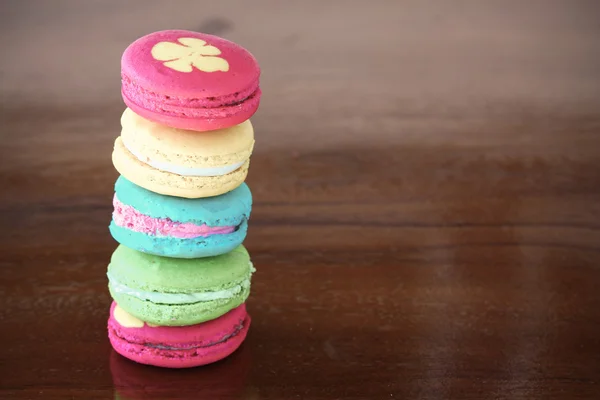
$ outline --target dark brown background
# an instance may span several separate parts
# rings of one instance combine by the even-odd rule
[[[336,399],[591,399],[600,397],[600,10],[595,1],[212,1],[1,1],[1,43],[0,288],[0,398],[110,398],[117,392],[125,398]],[[126,45],[143,34],[166,28],[201,30],[235,40],[251,50],[263,65],[264,102],[254,120],[258,140],[248,181],[256,200],[247,245],[258,269],[248,305],[254,321],[247,343],[232,358],[212,366],[186,371],[168,371],[136,365],[112,354],[104,331],[109,305],[105,268],[115,244],[107,231],[115,173],[109,159],[123,106],[119,96],[119,58]]]

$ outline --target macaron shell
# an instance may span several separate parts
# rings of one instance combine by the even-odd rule
[[[174,128],[153,122],[134,113],[131,109],[127,108],[122,115],[121,120],[122,129],[121,134],[122,140],[133,153],[142,155],[149,160],[166,163],[188,168],[196,168],[232,165],[246,160],[250,157],[254,144],[254,132],[252,123],[248,120],[229,128],[199,133],[195,131]]]
[[[108,273],[122,284],[132,288],[150,292],[179,293],[194,293],[207,291],[212,292],[234,287],[249,278],[252,271],[252,264],[247,250],[241,245],[229,252],[220,256],[194,259],[181,259],[152,255],[137,251],[120,244],[113,253],[108,268]],[[152,322],[138,315],[134,314],[140,319]],[[124,305],[117,301],[118,305]]]
[[[173,99],[166,99],[176,104],[179,97],[188,98],[216,98],[212,101],[218,102],[217,98],[229,95],[233,95],[237,92],[245,92],[246,96],[256,90],[260,74],[260,69],[256,60],[246,49],[228,40],[211,35],[185,30],[168,30],[152,33],[140,38],[132,43],[124,52],[121,62],[122,73],[147,90],[177,98]],[[203,47],[208,46],[214,47],[219,50],[203,57],[218,57],[225,61],[227,65],[226,71],[221,70],[211,71],[203,70],[193,66],[189,72],[182,72],[168,66],[168,61],[158,60],[152,50],[159,43],[167,44],[176,52],[170,57],[180,59],[184,57],[186,52],[195,51],[202,53]],[[180,38],[196,38],[207,43],[197,49],[192,44],[181,43]],[[243,99],[232,97],[226,102],[233,103]],[[181,55],[176,53],[182,51]]]
[[[242,184],[247,176],[249,165],[249,160],[240,168],[228,174],[214,177],[183,176],[155,169],[134,157],[124,146],[119,136],[115,142],[112,158],[113,164],[119,173],[135,184],[153,192],[165,195],[189,198],[198,198],[216,196],[229,192]]]
[[[217,361],[228,356],[239,347],[244,340],[248,331],[251,320],[243,304],[219,318],[206,323],[183,327],[148,326],[145,322],[139,321],[144,325],[132,327],[123,326],[115,316],[116,302],[112,303],[108,325],[109,339],[115,350],[120,354],[139,363],[171,368],[183,368],[203,365]],[[190,349],[170,349],[164,347],[190,347]]]

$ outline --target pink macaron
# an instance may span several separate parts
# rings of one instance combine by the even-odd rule
[[[186,130],[205,131],[226,128],[236,125],[250,118],[257,110],[261,95],[259,84],[260,69],[256,60],[250,52],[238,45],[227,40],[211,35],[182,30],[169,30],[152,33],[133,42],[125,51],[122,58],[122,95],[127,106],[140,116],[157,123]]]
[[[108,334],[112,347],[121,355],[138,363],[169,368],[185,368],[203,365],[218,361],[232,354],[242,343],[246,337],[251,320],[243,304],[218,318],[201,324],[179,327],[171,327],[150,325],[125,312],[114,301],[111,306],[110,315],[108,322]]]

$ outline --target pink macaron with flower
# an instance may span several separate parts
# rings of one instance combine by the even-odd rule
[[[250,52],[237,44],[216,36],[184,30],[167,30],[149,34],[133,42],[125,51],[121,59],[122,95],[127,106],[137,114],[151,121],[176,128],[197,131],[217,130],[237,125],[249,119],[256,111],[259,105],[261,94],[259,85],[260,69],[256,60]]]

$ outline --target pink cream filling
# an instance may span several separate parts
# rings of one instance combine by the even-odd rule
[[[227,118],[242,113],[252,113],[258,108],[261,92],[259,88],[253,95],[238,103],[212,108],[190,107],[171,105],[154,100],[138,93],[128,92],[124,87],[122,93],[127,105],[135,111],[135,106],[148,111],[175,117],[180,117],[200,119],[214,119]]]
[[[233,94],[216,97],[211,97],[190,99],[163,95],[149,91],[139,86],[126,76],[122,74],[122,93],[127,104],[131,107],[136,106],[151,112],[155,112],[175,117],[180,117],[206,119],[214,119],[227,118],[240,113],[252,113],[257,109],[261,95],[261,91],[258,85],[258,80],[249,87]]]
[[[211,235],[231,233],[235,231],[235,226],[225,226],[211,227],[205,224],[201,225],[197,225],[189,222],[183,223],[175,222],[168,218],[155,218],[142,214],[132,207],[124,204],[119,201],[115,195],[113,199],[113,204],[114,208],[113,215],[113,219],[116,225],[122,227],[135,231],[151,235],[164,236],[169,236],[177,238],[188,239],[199,237],[206,237]]]
[[[192,98],[180,97],[173,95],[169,96],[148,90],[136,84],[134,80],[125,75],[122,75],[122,91],[131,99],[140,102],[141,98],[148,99],[148,101],[161,106],[173,106],[177,108],[183,107],[192,108],[202,108],[206,109],[215,108],[220,108],[230,106],[235,106],[260,94],[258,80],[254,82],[248,87],[231,94],[223,95],[216,97]]]

